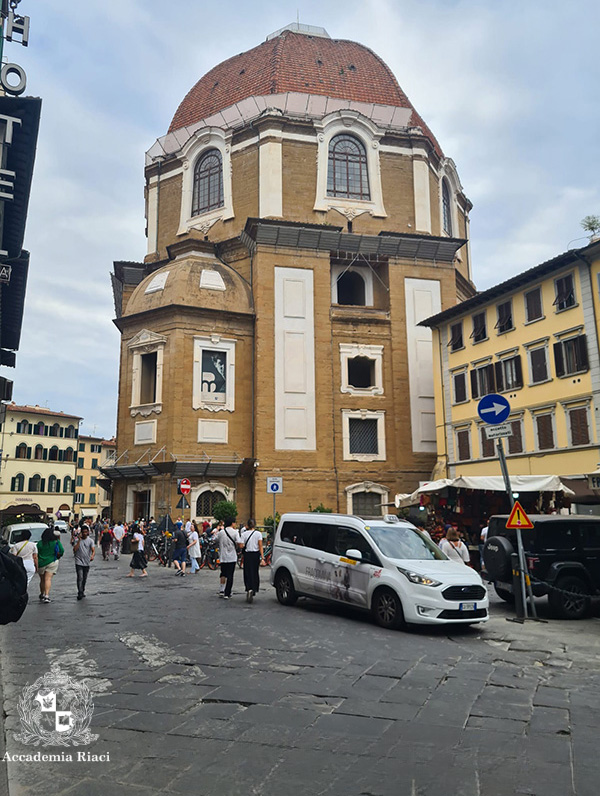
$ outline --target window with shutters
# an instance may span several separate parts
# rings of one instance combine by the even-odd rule
[[[11,492],[23,492],[25,484],[25,478],[24,474],[20,473],[11,479]]]
[[[554,437],[553,416],[550,412],[546,414],[538,414],[534,416],[534,420],[537,439],[537,449],[540,450],[554,449]]]
[[[498,393],[519,389],[523,386],[521,359],[519,354],[512,357],[507,358],[495,363],[496,390]]]
[[[453,352],[464,348],[463,335],[462,321],[455,324],[451,325],[450,330],[450,335],[449,346],[451,351]]]
[[[543,313],[541,292],[541,288],[539,287],[525,293],[525,301],[526,323],[531,323],[544,317]]]
[[[471,380],[471,395],[472,399],[480,398],[496,391],[494,364],[488,364],[477,368],[472,369],[470,374]]]
[[[455,404],[466,402],[468,400],[466,383],[466,371],[462,371],[457,373],[452,374],[453,385],[454,401]]]
[[[576,305],[574,282],[573,274],[568,274],[555,280],[555,293],[556,297],[553,303],[557,312],[563,311]]]
[[[473,327],[471,338],[475,344],[488,339],[487,334],[486,312],[482,312],[481,313],[475,314],[472,319]]]
[[[523,452],[522,422],[520,418],[516,420],[510,420],[509,424],[511,428],[512,434],[507,440],[508,444],[508,454],[518,454]]]
[[[512,330],[514,328],[512,312],[512,301],[508,301],[501,304],[497,305],[497,322],[495,327],[499,335]]]
[[[549,376],[547,358],[547,349],[545,345],[541,347],[529,349],[530,373],[530,384],[536,384],[548,381]]]
[[[483,426],[480,428],[481,450],[481,458],[491,458],[495,456],[495,444],[494,440],[487,438],[486,430],[487,426]]]
[[[587,445],[591,443],[590,436],[588,410],[588,406],[581,406],[566,409],[567,414],[570,442],[571,446]]]
[[[73,479],[69,476],[65,476],[63,480],[63,492],[65,493],[69,493],[74,490],[72,489],[74,488]]]
[[[15,454],[15,458],[20,459],[24,459],[31,458],[30,449],[25,443],[20,443],[16,448]]]
[[[556,376],[559,377],[569,376],[579,373],[586,372],[589,368],[586,335],[579,335],[579,336],[560,341],[554,344],[554,353]]]
[[[468,460],[471,458],[470,447],[470,434],[469,429],[460,429],[456,431],[457,457],[458,462]]]
[[[28,490],[30,492],[44,492],[45,488],[45,479],[41,478],[41,477],[38,473],[29,479]]]
[[[343,456],[344,460],[369,461],[385,461],[385,413],[362,410],[342,410],[343,434]]]
[[[43,446],[38,444],[35,448],[34,453],[34,458],[37,460],[43,460],[44,458],[44,450]]]

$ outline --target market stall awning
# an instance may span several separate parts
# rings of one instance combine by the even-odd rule
[[[447,488],[505,492],[504,479],[500,476],[462,476],[454,479],[439,479],[423,485],[409,495],[400,494],[396,496],[396,508],[402,508],[419,504],[421,495],[435,493]],[[546,475],[536,476],[532,475],[510,476],[511,488],[516,492],[562,492],[566,495],[571,497],[575,494],[572,489],[565,485],[558,476]]]

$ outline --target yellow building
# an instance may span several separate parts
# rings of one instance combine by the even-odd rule
[[[168,131],[147,151],[145,177],[148,249],[143,263],[115,262],[112,280],[121,345],[117,456],[102,472],[113,482],[113,513],[128,520],[177,511],[177,479],[191,479],[191,515],[210,518],[216,500],[236,500],[241,517],[269,515],[273,505],[266,479],[283,478],[277,510],[305,510],[320,503],[335,510],[377,515],[396,492],[411,490],[429,476],[436,460],[431,335],[418,321],[474,294],[468,248],[470,203],[463,190],[455,167],[382,60],[363,44],[330,38],[323,29],[294,24],[269,36],[263,43],[218,65],[197,82],[180,104]]]
[[[61,518],[68,520],[72,515],[74,502],[78,431],[81,418],[37,406],[21,406],[11,403],[6,405],[6,414],[2,427],[2,464],[0,474],[0,510],[4,522],[21,508],[23,513],[40,511],[55,517],[60,510]]]
[[[583,496],[587,491],[586,475],[598,470],[600,431],[600,364],[598,343],[600,311],[600,242],[593,242],[583,248],[572,250],[529,270],[423,321],[433,331],[435,400],[438,458],[434,478],[500,475],[495,442],[487,438],[486,427],[477,414],[477,404],[484,395],[496,392],[507,397],[512,411],[507,421],[513,434],[503,441],[510,475],[567,475],[577,479],[577,492]]]
[[[99,483],[101,476],[100,468],[114,451],[114,440],[108,441],[100,437],[80,435],[78,445],[75,505],[75,510],[80,516],[94,519],[109,514],[110,501],[106,489],[102,488]]]

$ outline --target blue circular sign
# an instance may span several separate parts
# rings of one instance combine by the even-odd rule
[[[275,482],[270,484],[270,490],[275,493],[279,491],[279,484]]]
[[[488,424],[493,425],[501,424],[505,422],[509,415],[511,410],[509,402],[504,396],[497,394],[490,394],[483,397],[479,402],[477,407],[477,411],[482,421]]]

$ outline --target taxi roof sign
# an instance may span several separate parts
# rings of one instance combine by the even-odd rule
[[[516,500],[506,525],[506,529],[532,529],[534,526],[519,502]]]

